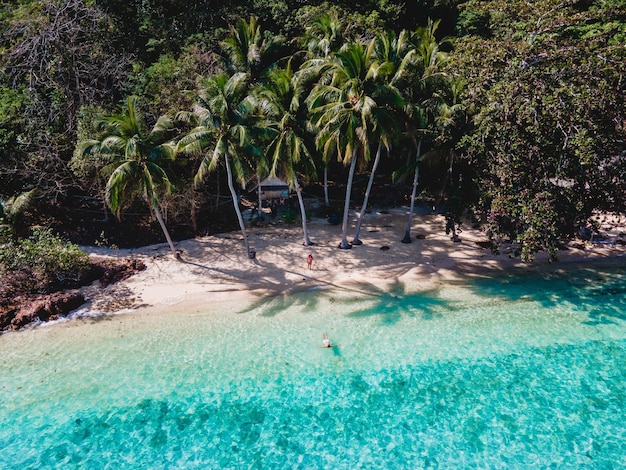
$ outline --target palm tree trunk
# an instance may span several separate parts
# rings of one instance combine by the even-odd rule
[[[306,217],[306,213],[302,196],[301,192],[302,190],[298,182],[297,177],[295,180],[295,187],[300,207],[301,214],[302,224],[304,239],[304,245],[309,246],[313,245],[309,238]]]
[[[103,198],[103,222],[106,224],[108,224],[109,220],[108,213],[108,209],[106,201],[106,198]]]
[[[355,235],[352,242],[352,245],[360,245],[363,243],[359,240],[359,236],[363,218],[364,218],[367,207],[369,197],[373,183],[375,172],[379,163],[382,148],[382,144],[379,143],[375,159],[372,168],[365,194],[363,204],[357,220]]]
[[[324,186],[325,204],[328,209],[330,206],[329,200],[328,183],[328,165],[324,165]]]
[[[347,227],[349,211],[351,190],[356,165],[357,155],[356,156],[356,149],[353,153],[351,162],[346,190],[346,194],[345,198],[343,219],[342,226],[342,238],[341,242],[339,246],[340,249],[351,249],[352,245],[349,244],[347,240]]]
[[[165,236],[170,248],[173,255],[176,259],[181,259],[175,248],[172,240],[167,229],[157,204],[153,203],[152,208],[159,223]]]
[[[255,257],[255,253],[250,250],[249,243],[243,219],[239,206],[238,199],[233,182],[232,173],[229,156],[225,154],[225,161],[227,170],[228,178],[228,184],[239,223],[242,232],[244,243],[246,250],[247,256],[251,259]]]
[[[258,197],[258,203],[257,218],[261,218],[260,217],[262,213],[262,200],[261,185],[261,181],[260,177],[257,172]]]
[[[403,243],[411,243],[411,230],[413,213],[415,200],[419,174],[419,169],[418,162],[420,157],[422,140],[421,138],[418,143],[417,152],[416,150],[415,170],[410,205],[410,209],[408,217],[408,221],[407,226],[404,237],[401,241]]]

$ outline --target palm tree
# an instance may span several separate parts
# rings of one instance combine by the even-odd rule
[[[448,77],[441,90],[440,103],[435,120],[438,132],[438,136],[435,142],[436,146],[432,156],[444,162],[447,170],[442,187],[442,194],[453,179],[453,166],[457,158],[455,146],[467,129],[465,127],[467,123],[467,108],[462,99],[465,84],[460,77]],[[448,205],[446,230],[452,233],[453,241],[459,241],[456,231],[456,226],[460,221],[458,198],[448,198]],[[458,174],[458,180],[454,191],[458,192],[462,177]]]
[[[267,84],[258,91],[259,104],[271,121],[269,125],[273,130],[275,135],[265,150],[270,157],[271,165],[270,174],[275,176],[278,172],[297,193],[300,209],[305,247],[312,245],[307,228],[306,213],[302,196],[302,189],[299,183],[298,172],[304,172],[305,176],[314,176],[315,166],[310,149],[314,146],[311,135],[307,130],[307,123],[306,110],[300,101],[300,95],[297,81],[288,65],[286,69],[276,69],[270,72]]]
[[[319,130],[316,139],[317,147],[323,152],[324,158],[328,160],[331,156],[336,154],[340,162],[349,166],[349,170],[342,226],[342,239],[339,247],[343,249],[352,248],[347,239],[347,224],[352,186],[354,174],[359,156],[362,164],[370,160],[370,146],[383,116],[388,115],[385,104],[398,102],[399,96],[393,88],[377,83],[374,64],[363,45],[356,43],[347,45],[331,58],[329,72],[333,75],[330,83],[321,82],[316,85],[308,99],[312,121]]]
[[[439,23],[429,19],[428,25],[422,28],[418,28],[412,36],[412,42],[408,47],[410,52],[409,61],[405,63],[403,69],[408,72],[409,80],[404,82],[401,88],[406,102],[404,113],[405,138],[409,143],[409,148],[415,150],[415,160],[408,158],[409,166],[413,167],[414,174],[407,225],[402,243],[411,243],[411,227],[419,176],[419,163],[422,158],[422,147],[425,135],[429,133],[428,127],[434,126],[432,115],[440,104],[439,95],[440,87],[445,83],[446,75],[440,70],[440,66],[447,61],[448,55],[440,50],[440,45],[448,42],[447,38],[438,42],[435,35]]]
[[[303,44],[311,59],[305,63],[301,69],[298,75],[308,74],[319,79],[319,74],[323,73],[330,57],[334,54],[339,51],[345,42],[344,32],[342,25],[337,16],[325,13],[314,20],[306,30],[303,40]],[[328,186],[328,161],[323,159],[323,182],[325,201],[325,205],[328,209],[330,205]]]
[[[246,73],[248,85],[253,85],[264,78],[268,71],[275,66],[276,59],[284,42],[283,36],[265,35],[258,20],[255,16],[251,16],[248,22],[242,18],[238,20],[235,26],[229,25],[229,35],[220,44],[223,53],[222,60],[228,73]]]
[[[9,229],[9,234],[17,236],[18,227],[23,214],[33,206],[38,190],[34,189],[5,199],[5,198],[0,197],[0,228],[5,227]]]
[[[407,70],[415,54],[415,50],[411,45],[408,32],[403,31],[397,36],[392,30],[375,36],[368,45],[368,56],[372,61],[371,67],[376,81],[381,89],[386,89],[387,101],[384,106],[378,108],[380,114],[376,119],[379,144],[371,171],[361,210],[358,217],[352,245],[361,245],[362,243],[359,238],[361,226],[366,212],[369,197],[377,168],[380,161],[382,147],[385,146],[388,155],[395,136],[398,123],[397,117],[402,104],[400,92],[397,86],[407,82]]]
[[[340,49],[344,43],[344,33],[342,25],[337,16],[324,13],[312,21],[312,22],[307,28],[302,42],[305,48],[313,57],[320,58],[327,58]]]
[[[415,159],[407,158],[407,162],[408,170],[412,170],[414,174],[413,176],[412,189],[410,200],[410,206],[406,228],[402,243],[411,243],[411,228],[419,177],[419,164],[422,157],[422,147],[426,124],[426,115],[422,107],[408,102],[405,108],[405,129],[404,137],[409,143],[409,148],[415,148]]]
[[[81,156],[97,155],[109,163],[102,170],[110,173],[105,190],[105,199],[112,212],[119,218],[124,200],[139,194],[146,200],[158,221],[174,256],[179,258],[160,211],[158,192],[169,194],[172,186],[163,165],[174,160],[176,155],[176,145],[169,140],[172,121],[169,116],[161,116],[149,132],[145,131],[143,120],[137,109],[137,98],[132,96],[127,99],[125,108],[118,113],[102,116],[97,123],[101,131],[97,139],[81,141],[77,150]]]
[[[264,33],[257,17],[251,16],[248,22],[241,17],[234,25],[229,25],[229,34],[220,44],[222,52],[222,62],[227,72],[231,74],[244,72],[247,76],[246,82],[248,87],[247,93],[251,94],[253,88],[265,82],[265,78],[270,71],[276,67],[276,61],[284,41],[284,37]],[[262,153],[251,165],[255,167],[258,192],[258,207],[257,216],[260,216],[262,208],[261,189],[261,180],[268,175],[267,163],[264,159]]]
[[[225,74],[218,74],[202,81],[202,85],[193,114],[180,113],[179,117],[185,119],[195,118],[197,126],[179,141],[178,146],[179,150],[191,154],[202,154],[208,149],[213,149],[204,155],[194,179],[195,184],[199,184],[209,172],[214,171],[222,161],[227,169],[228,184],[243,238],[247,256],[252,259],[256,254],[250,247],[248,238],[239,204],[239,200],[234,184],[235,178],[243,185],[246,180],[246,173],[250,166],[249,156],[258,153],[252,144],[254,127],[252,122],[254,103],[248,93],[249,80],[246,73],[237,73],[230,77]]]

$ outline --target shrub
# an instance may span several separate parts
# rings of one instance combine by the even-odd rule
[[[30,237],[14,241],[5,241],[0,252],[0,270],[11,272],[19,271],[32,273],[33,288],[43,290],[53,285],[63,286],[77,281],[82,271],[89,267],[89,258],[78,246],[68,242],[53,234],[50,229],[35,229]]]

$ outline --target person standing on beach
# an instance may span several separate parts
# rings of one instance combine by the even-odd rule
[[[309,271],[312,267],[313,258],[312,254],[309,254],[307,258],[307,263]]]

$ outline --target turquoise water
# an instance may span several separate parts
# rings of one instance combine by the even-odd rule
[[[405,295],[400,286],[393,294],[358,296],[323,290],[263,300],[247,305],[208,302],[206,311],[164,314],[147,312],[68,322],[0,336],[0,469],[249,468],[624,468],[626,462],[626,277],[620,263],[588,267],[557,265],[557,271],[466,281],[421,294]],[[320,349],[324,330],[339,348]]]

